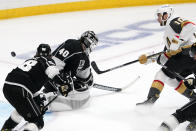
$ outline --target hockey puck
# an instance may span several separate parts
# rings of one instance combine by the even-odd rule
[[[13,50],[11,53],[12,58],[13,57],[17,56],[16,55],[16,54]]]

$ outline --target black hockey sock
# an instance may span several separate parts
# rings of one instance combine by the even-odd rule
[[[12,117],[9,117],[8,121],[7,119],[3,126],[1,130],[1,131],[5,130],[6,131],[6,129],[13,129],[14,128],[19,124],[17,123],[10,118]]]

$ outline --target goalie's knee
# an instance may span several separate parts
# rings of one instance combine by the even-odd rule
[[[32,123],[29,123],[25,125],[24,130],[25,131],[39,131],[39,130],[36,124]]]

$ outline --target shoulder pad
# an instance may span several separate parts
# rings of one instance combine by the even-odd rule
[[[176,18],[175,18],[172,20],[171,20],[170,24],[169,24],[172,29],[177,33],[180,34],[184,26],[188,25],[186,24],[191,24],[189,23],[196,25],[194,23],[187,20],[182,19],[184,18],[178,17]]]
[[[176,17],[178,18],[173,18],[175,19],[171,20],[169,24],[170,26],[174,31],[175,32],[179,34],[181,33],[182,29],[181,24],[183,21],[183,19],[179,17]]]

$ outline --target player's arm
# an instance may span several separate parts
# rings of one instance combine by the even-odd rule
[[[187,45],[183,46],[176,50],[172,50],[164,51],[166,52],[161,55],[160,56],[159,55],[157,60],[157,57],[157,56],[156,56],[152,58],[150,58],[150,61],[154,60],[155,61],[156,59],[158,64],[162,64],[163,65],[167,62],[165,61],[164,63],[163,57],[167,57],[168,58],[172,57],[172,56],[177,54],[183,51],[183,50],[191,47],[191,45]],[[139,62],[142,64],[146,64],[148,61],[147,56],[145,55],[143,55],[139,57]]]
[[[196,28],[195,24],[191,22],[189,23],[187,22],[186,26],[185,24],[182,30],[180,35],[180,39],[187,42],[187,44],[193,44],[191,43],[196,42]]]
[[[76,83],[77,81],[79,85],[80,84],[87,87],[87,88],[93,85],[93,75],[91,71],[90,65],[90,61],[88,57],[86,56],[82,57],[81,56],[80,60],[76,61],[78,66],[76,69],[76,75],[75,73],[76,81]]]
[[[41,60],[41,62],[44,69],[45,67],[45,73],[52,82],[54,82],[53,84],[56,85],[58,91],[64,96],[68,95],[67,94],[67,89],[68,91],[70,87],[71,89],[71,87],[70,83],[68,83],[67,79],[63,79],[65,78],[60,75],[60,72],[58,68],[55,64],[55,63],[52,59],[46,58],[43,57]],[[55,87],[53,85],[51,86]]]

